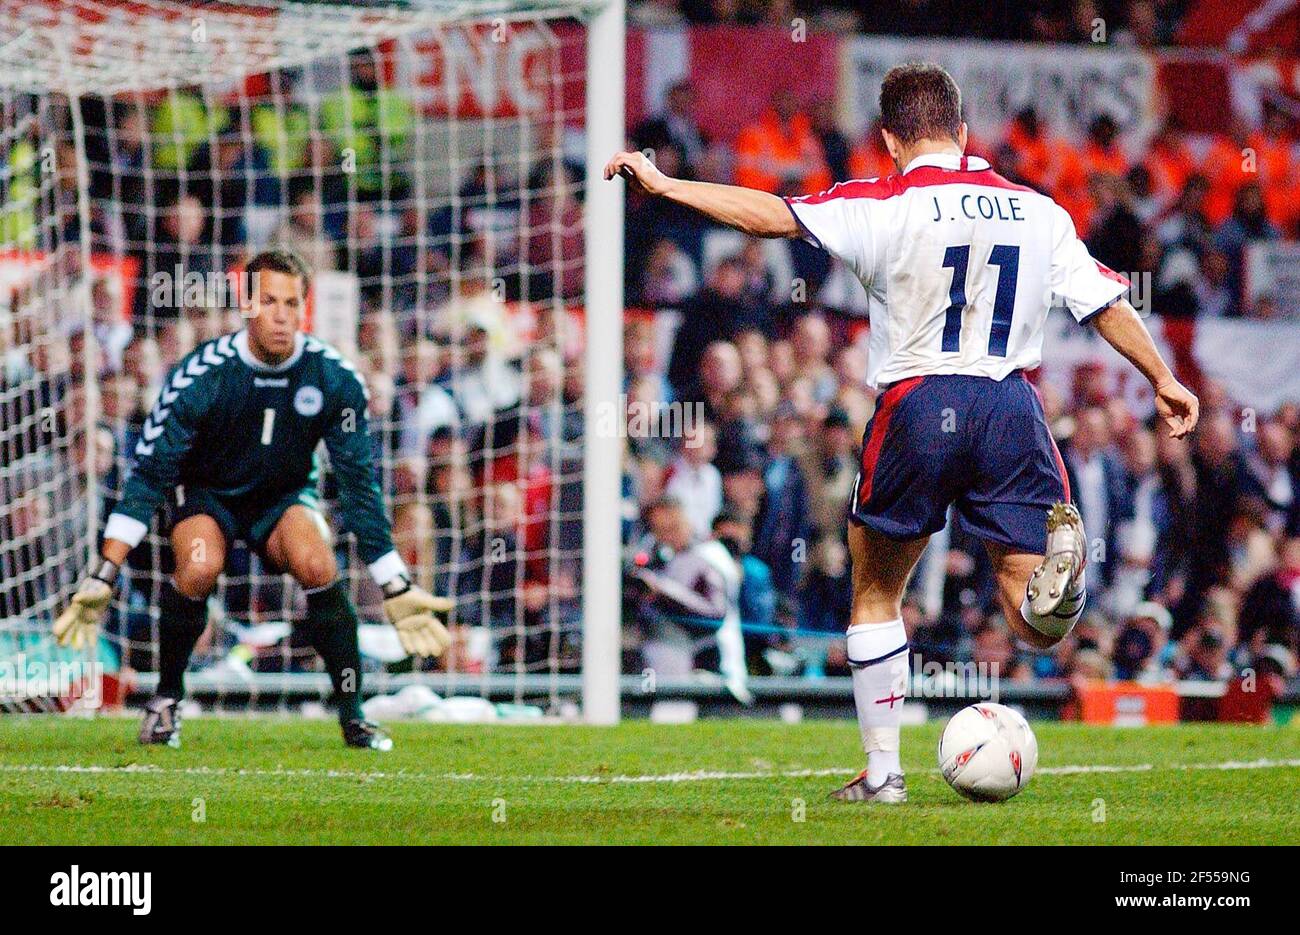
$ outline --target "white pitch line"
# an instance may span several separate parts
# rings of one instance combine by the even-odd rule
[[[814,778],[857,774],[857,770],[842,768],[808,769],[780,771],[726,771],[700,770],[667,774],[553,775],[490,776],[471,773],[440,773],[328,770],[306,768],[294,769],[278,768],[273,770],[225,767],[169,767],[150,764],[132,764],[121,766],[62,764],[0,764],[0,773],[115,774],[221,776],[272,778],[292,777],[360,780],[447,781],[455,782],[585,784],[645,784],[789,778]]]
[[[297,778],[434,782],[524,783],[589,785],[616,784],[671,784],[697,782],[817,778],[855,775],[857,770],[842,768],[797,769],[774,771],[732,771],[700,770],[661,774],[627,775],[547,775],[493,776],[470,773],[438,773],[330,770],[277,768],[272,770],[225,767],[169,767],[150,764],[129,764],[124,766],[20,764],[0,764],[0,773],[51,773],[66,774],[227,776],[262,778]],[[1157,765],[1151,763],[1119,765],[1069,765],[1041,768],[1035,772],[1046,775],[1067,775],[1199,770],[1223,771],[1300,768],[1300,759],[1257,759],[1246,761]],[[937,768],[919,772],[937,774]]]

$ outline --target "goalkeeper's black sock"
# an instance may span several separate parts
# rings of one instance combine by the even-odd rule
[[[169,578],[163,582],[160,604],[159,669],[158,695],[180,700],[184,694],[183,677],[194,648],[207,623],[207,597],[197,600],[190,599],[179,592]]]
[[[307,617],[304,627],[304,634],[310,644],[322,658],[332,683],[341,723],[362,717],[360,704],[361,692],[361,662],[358,638],[358,616],[347,594],[345,583],[341,579],[325,587],[307,591]]]

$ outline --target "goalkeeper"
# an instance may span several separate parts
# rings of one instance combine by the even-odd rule
[[[449,633],[435,615],[449,611],[453,603],[414,586],[393,542],[373,464],[367,417],[367,392],[356,370],[333,348],[300,331],[310,274],[289,251],[268,251],[255,256],[246,267],[250,289],[241,306],[246,328],[203,344],[175,365],[144,425],[121,501],[106,522],[100,567],[81,583],[69,607],[54,624],[59,643],[76,647],[93,643],[121,564],[144,536],[156,508],[169,499],[175,572],[161,589],[158,693],[146,706],[139,742],[179,746],[184,670],[207,621],[206,603],[236,537],[244,539],[272,569],[293,576],[307,592],[306,638],[322,658],[332,683],[347,746],[391,750],[391,739],[361,715],[358,619],[341,578],[316,496],[316,448],[324,440],[338,483],[343,524],[357,536],[360,554],[385,595],[384,608],[408,654],[437,657],[449,645]]]

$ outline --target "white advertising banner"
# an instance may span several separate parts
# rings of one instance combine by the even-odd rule
[[[1284,402],[1300,402],[1300,323],[1259,321],[1236,319],[1210,319],[1197,321],[1193,346],[1194,355],[1204,375],[1222,384],[1232,399],[1243,406],[1253,408],[1262,414],[1270,413]]]
[[[915,61],[935,61],[950,72],[963,92],[964,110],[976,138],[999,139],[1007,121],[1032,104],[1054,134],[1077,134],[1094,116],[1108,112],[1118,123],[1125,146],[1139,146],[1155,131],[1156,62],[1145,53],[1102,45],[1078,47],[864,36],[857,36],[842,42],[839,114],[843,128],[855,134],[864,131],[877,116],[880,85],[886,72],[895,65]]]
[[[1261,415],[1273,412],[1284,402],[1300,402],[1300,322],[1274,322],[1239,319],[1198,319],[1191,330],[1191,353],[1203,377],[1220,383],[1235,404],[1256,409]],[[1049,316],[1044,339],[1042,377],[1068,396],[1079,367],[1099,367],[1107,374],[1106,389],[1123,395],[1138,416],[1148,416],[1153,408],[1150,391],[1142,377],[1089,327],[1080,327],[1064,313],[1055,311]],[[1158,317],[1148,317],[1146,323],[1167,362],[1176,359],[1170,341],[1166,339],[1163,320]]]
[[[1247,246],[1245,260],[1245,290],[1250,308],[1270,306],[1277,316],[1294,320],[1300,319],[1300,241],[1253,241]]]

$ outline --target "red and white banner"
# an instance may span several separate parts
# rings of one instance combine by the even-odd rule
[[[509,118],[523,116],[541,119],[557,112],[571,110],[575,118],[581,117],[582,84],[574,79],[583,76],[585,49],[579,27],[559,23],[553,30],[532,24],[502,23],[431,30],[412,40],[391,44],[390,85],[408,91],[417,107],[430,116]],[[574,89],[567,85],[576,85],[576,101],[567,100]]]

